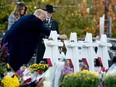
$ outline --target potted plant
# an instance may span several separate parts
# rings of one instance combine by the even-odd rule
[[[116,74],[106,74],[106,75],[103,80],[104,86],[107,87],[116,87]]]
[[[85,70],[75,73],[73,73],[65,75],[65,76],[62,82],[61,83],[61,87],[98,87],[100,82],[100,79],[98,74],[94,72],[91,72],[87,70]]]

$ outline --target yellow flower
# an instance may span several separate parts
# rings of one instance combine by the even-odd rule
[[[10,66],[10,65],[7,63],[6,65],[9,70]]]
[[[65,78],[64,76],[62,83],[60,84],[64,87],[98,87],[100,79],[98,74],[94,72],[91,72],[87,70],[85,70],[75,73],[73,73],[65,75]]]
[[[4,87],[18,87],[20,84],[18,79],[15,75],[12,79],[12,77],[9,77],[5,76],[1,82],[3,83]]]
[[[37,63],[30,65],[29,68],[30,70],[35,71],[39,70],[43,72],[45,72],[48,67],[48,64],[35,64]]]

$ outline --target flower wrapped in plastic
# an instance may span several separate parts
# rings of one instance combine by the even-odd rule
[[[65,75],[73,73],[74,71],[72,63],[70,60],[65,60],[65,65],[64,65],[62,70],[61,71],[61,78],[60,76],[61,81],[62,81]]]
[[[1,85],[4,87],[18,87],[20,85],[20,81],[19,80],[15,74],[15,73],[8,63],[4,65],[4,69],[6,70],[3,74],[3,78],[1,80]]]
[[[61,74],[61,70],[62,71],[64,66],[64,62],[56,62],[55,65],[55,74],[54,83],[54,87],[59,87],[60,85]]]
[[[115,74],[116,76],[116,63],[114,63],[114,65],[113,63],[107,72],[107,74]]]
[[[20,79],[21,85],[22,87],[25,86],[23,87],[27,86],[28,87],[29,85],[33,85],[33,87],[40,81],[43,77],[44,72],[48,69],[48,65],[46,64],[33,64],[29,66],[29,67],[25,69],[20,71],[21,72],[23,73],[21,74],[20,75]]]
[[[20,85],[20,83],[17,77],[16,76],[12,77],[5,76],[1,82],[3,86],[4,87],[19,87]]]
[[[45,80],[43,82],[43,87],[52,87],[54,78],[55,76],[55,71],[54,67],[49,67],[48,69],[44,74],[44,78]]]
[[[5,72],[3,69],[0,73],[3,74],[3,75],[0,81],[0,83],[1,81],[0,86],[7,87],[20,87],[18,86],[23,87],[36,87],[39,83],[39,86],[41,82],[43,85],[43,81],[45,73],[45,72],[48,68],[48,65],[46,64],[33,64],[28,67],[27,66],[23,66],[16,72],[13,71],[9,64],[5,64]]]

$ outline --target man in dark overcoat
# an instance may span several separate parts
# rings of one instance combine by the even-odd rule
[[[10,30],[8,30],[5,34],[3,38],[3,42],[5,43],[8,42],[8,47],[9,53],[8,62],[15,72],[16,71],[24,64],[27,64],[30,60],[35,52],[37,46],[38,40],[40,33],[42,33],[48,36],[49,36],[51,31],[47,28],[43,26],[43,22],[41,21],[45,20],[46,16],[46,12],[45,11],[41,9],[37,9],[34,13],[35,14],[29,15],[24,16],[21,18],[11,26]],[[64,39],[66,39],[66,35],[59,35],[59,38]]]

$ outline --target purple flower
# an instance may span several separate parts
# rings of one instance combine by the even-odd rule
[[[74,70],[74,69],[66,65],[66,67],[65,65],[62,71],[63,76],[64,75],[69,74],[75,71]]]
[[[16,73],[16,74],[21,75],[23,75],[21,74],[25,71],[23,70],[18,70]]]

